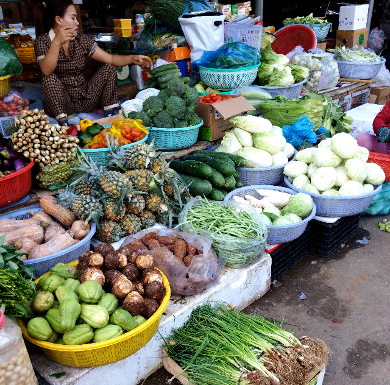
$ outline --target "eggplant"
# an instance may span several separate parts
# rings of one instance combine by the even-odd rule
[[[16,159],[15,161],[14,159],[14,167],[15,171],[18,171],[24,168],[25,167],[25,163],[20,159]]]
[[[9,156],[9,159],[13,160],[22,159],[23,157],[23,155],[22,154],[15,151],[16,150],[10,149],[8,147],[7,151]]]
[[[3,169],[9,169],[7,170],[14,169],[14,161],[11,159],[4,159],[2,163]]]

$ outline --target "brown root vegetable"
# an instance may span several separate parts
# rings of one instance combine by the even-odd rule
[[[58,234],[62,234],[66,232],[64,228],[59,224],[58,223],[56,224],[47,226],[44,230],[45,237],[44,241],[45,243]]]
[[[55,218],[61,223],[66,226],[71,226],[76,219],[76,214],[71,211],[67,209],[63,206],[59,204],[55,203],[55,200],[54,196],[45,196],[40,199],[40,205],[43,211]]]
[[[157,281],[150,281],[145,287],[145,294],[148,298],[153,299],[158,301],[164,297],[166,293],[166,290],[165,286],[161,283]]]
[[[118,279],[122,277],[126,278],[126,276],[120,272],[116,270],[106,270],[104,273],[107,285],[112,286]]]
[[[15,248],[18,249],[18,252],[23,253],[30,253],[30,252],[34,247],[38,245],[36,242],[29,238],[23,238],[16,242],[15,243]]]
[[[124,246],[125,247],[128,249],[129,249],[134,252],[136,252],[142,250],[146,250],[147,248],[147,247],[144,243],[137,239],[132,241],[131,242]]]
[[[91,227],[87,221],[77,220],[72,224],[70,231],[71,230],[72,231],[74,235],[72,236],[76,239],[81,240],[88,235],[91,229]]]
[[[156,281],[160,282],[161,283],[163,282],[161,273],[156,269],[148,269],[144,271],[142,277],[142,283],[146,286],[149,282]]]
[[[186,245],[187,255],[189,256],[193,256],[195,255],[197,251],[196,247],[187,242],[186,241]]]
[[[174,245],[170,245],[166,246],[173,254],[174,250],[175,245],[173,244]]]
[[[30,211],[28,211],[28,214],[32,215],[32,219],[42,224],[53,225],[58,225],[58,223],[49,215],[43,211],[36,212]]]
[[[187,249],[186,242],[182,239],[178,239],[175,244],[174,247],[174,252],[173,250],[175,257],[176,257],[181,260],[185,257],[187,253]]]
[[[161,244],[166,246],[175,244],[178,239],[179,238],[167,236],[160,236],[156,238],[159,242]]]
[[[75,241],[69,234],[65,233],[63,234],[59,234],[51,239],[47,242],[43,244],[37,246],[32,249],[29,255],[29,259],[33,259],[38,258],[45,256],[64,250],[69,247],[76,243]]]
[[[101,243],[95,247],[95,252],[102,254],[105,258],[108,254],[116,252],[115,251],[115,249],[111,244],[105,243]]]
[[[92,267],[88,267],[81,275],[80,278],[80,282],[82,283],[89,280],[94,280],[98,282],[99,284],[103,286],[105,282],[105,276],[101,269],[96,268]]]
[[[92,252],[94,251],[87,251],[85,252],[78,258],[79,262],[84,261],[85,261],[89,260],[89,256],[94,253]]]
[[[138,269],[134,264],[130,263],[129,263],[122,269],[122,273],[132,282],[135,282],[139,280],[140,276],[140,273]]]
[[[31,225],[38,224],[39,226],[39,220],[32,218],[20,220],[13,219],[7,218],[5,218],[0,220],[0,233],[8,233],[15,230]]]
[[[153,268],[154,266],[154,258],[151,254],[147,252],[144,252],[140,254],[139,253],[135,261],[135,266],[142,270],[149,268]]]
[[[123,302],[122,307],[127,311],[133,316],[142,314],[144,311],[145,306],[145,302],[144,298],[137,292],[133,291],[128,294]]]
[[[4,244],[6,244],[14,246],[16,242],[23,238],[29,238],[38,244],[42,243],[44,239],[44,231],[42,227],[37,224],[26,226],[19,229],[14,230],[6,234],[5,241],[4,239]]]
[[[125,255],[126,255],[127,259],[128,259],[128,263],[130,263],[130,260],[134,251],[132,251],[129,247],[128,249],[125,245],[124,247],[120,247],[117,251]],[[114,251],[115,253],[115,250]]]
[[[124,298],[132,291],[133,287],[133,286],[130,280],[129,280],[125,277],[120,277],[120,278],[116,280],[112,287],[112,293],[118,298]]]
[[[115,253],[111,253],[105,257],[105,267],[110,270],[116,270],[124,268],[127,264],[127,257],[123,253],[117,252],[113,252]]]
[[[138,280],[138,282],[134,282],[133,285],[133,291],[137,292],[142,296],[144,296],[145,290],[144,291],[144,286],[141,281],[140,283]]]
[[[99,268],[103,266],[105,260],[102,254],[95,252],[89,255],[88,262],[89,266]]]
[[[144,299],[144,310],[142,313],[143,316],[148,319],[149,318],[157,311],[160,305],[159,304],[156,300],[148,298]]]
[[[189,267],[194,257],[194,255],[187,255],[187,256],[183,258],[183,262],[186,267]]]
[[[156,232],[152,231],[148,233],[143,237],[141,239],[141,243],[142,241],[145,245],[150,239],[157,239],[157,235]]]
[[[149,250],[153,250],[157,248],[161,247],[161,246],[158,240],[156,239],[151,239],[146,243],[149,249]]]

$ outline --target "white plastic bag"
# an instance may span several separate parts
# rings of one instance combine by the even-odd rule
[[[380,70],[377,75],[373,78],[371,79],[375,81],[375,83],[370,84],[370,87],[389,87],[390,85],[390,71],[386,68],[385,64],[383,64],[380,69]]]

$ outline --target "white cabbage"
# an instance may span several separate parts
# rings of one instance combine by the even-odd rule
[[[300,161],[291,161],[285,166],[283,171],[286,176],[294,178],[300,175],[306,174],[308,169],[308,165],[304,162]]]
[[[233,129],[233,131],[241,145],[245,147],[253,147],[253,143],[252,134],[242,129],[236,127],[236,128]]]
[[[343,186],[340,187],[339,192],[340,196],[356,196],[363,195],[365,194],[363,185],[357,181],[353,180],[348,180],[350,181],[345,182]]]
[[[353,138],[350,134],[346,133],[338,133],[333,136],[331,144],[332,150],[339,156],[345,159],[350,159],[356,156],[359,147],[355,138]]]
[[[314,164],[318,167],[335,167],[339,166],[341,162],[341,158],[329,148],[327,147],[324,147],[320,148],[315,148],[312,152],[312,159]]]
[[[222,139],[220,146],[216,148],[215,152],[224,152],[233,154],[242,147],[241,143],[238,140],[235,134],[231,131],[225,133],[224,137]]]
[[[339,166],[335,168],[336,172],[336,179],[335,186],[342,186],[346,181],[350,180],[350,179],[347,174],[345,166]]]
[[[363,183],[366,179],[368,175],[368,169],[365,163],[358,159],[348,159],[345,164],[345,168],[348,176],[353,180]]]
[[[273,155],[272,156],[272,166],[279,166],[284,165],[288,163],[288,159],[284,152],[280,151],[279,152]]]
[[[384,182],[386,177],[384,172],[382,168],[378,165],[375,163],[366,163],[366,166],[368,173],[367,177],[364,182],[375,185],[379,185],[383,183]]]
[[[316,148],[307,148],[300,151],[296,154],[296,160],[301,161],[302,161],[309,164],[312,163],[312,155],[311,157],[312,151]]]
[[[363,185],[364,193],[366,193],[367,194],[372,192],[373,190],[374,192],[374,186],[371,184],[365,184]]]
[[[289,143],[286,143],[286,144],[282,151],[286,154],[287,158],[290,159],[293,155],[295,151],[294,147]]]
[[[314,173],[311,178],[311,184],[320,192],[328,190],[334,186],[336,181],[336,172],[335,168],[331,167],[319,167]]]
[[[272,166],[272,159],[271,155],[267,152],[253,147],[243,147],[234,153],[242,156],[247,160],[247,167],[256,168],[266,168]]]
[[[310,183],[310,182],[309,178],[305,175],[298,175],[298,176],[294,178],[293,183],[292,182],[293,186],[294,186],[299,189],[303,189],[303,188],[305,185]]]
[[[257,148],[269,152],[272,156],[280,151],[282,151],[286,144],[286,140],[284,136],[278,136],[263,132],[259,133],[253,133],[253,145]]]
[[[250,115],[241,116],[235,117],[230,119],[230,122],[234,124],[237,127],[245,130],[251,133],[262,132],[267,132],[271,131],[272,127],[272,123],[267,119],[261,117]]]
[[[283,132],[281,127],[277,126],[272,126],[271,132],[270,130],[269,132],[270,134],[279,136],[283,136]]]
[[[326,139],[321,141],[318,145],[317,147],[320,148],[326,147],[330,148],[331,146],[332,139],[330,138],[326,138]]]
[[[305,186],[301,189],[310,193],[316,194],[320,194],[320,193],[314,186],[309,183],[305,185]]]
[[[369,157],[369,150],[367,148],[359,146],[357,152],[355,156],[355,158],[359,159],[365,163],[366,163]]]
[[[332,188],[330,189],[323,192],[322,191],[322,195],[333,196],[340,196],[339,192],[338,191],[338,190]]]
[[[311,178],[313,174],[318,168],[314,163],[311,163],[308,168],[307,175],[310,179]]]

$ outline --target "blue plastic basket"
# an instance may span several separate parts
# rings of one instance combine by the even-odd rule
[[[288,225],[280,226],[267,225],[268,234],[267,237],[267,244],[271,245],[289,242],[296,239],[303,234],[309,221],[316,215],[316,205],[314,204],[310,215],[303,219],[301,222]],[[254,189],[262,189],[275,190],[292,194],[297,194],[297,192],[291,189],[278,186],[260,185],[255,186],[248,186],[236,189],[227,194],[223,201],[229,201],[235,196],[243,197],[248,194],[258,199],[263,197]]]
[[[319,41],[324,40],[327,36],[329,32],[331,24],[332,23],[327,23],[326,25],[322,26],[322,24],[314,24],[312,28],[310,24],[301,24],[310,27],[313,31],[316,37],[317,41]],[[295,24],[288,24],[291,25],[297,25]]]
[[[286,96],[288,98],[299,98],[300,95],[302,91],[303,85],[307,80],[308,79],[305,79],[300,82],[286,87],[266,86],[257,86],[260,88],[266,91],[273,97],[280,95]]]
[[[68,248],[53,254],[39,258],[24,261],[24,265],[36,267],[34,274],[37,277],[47,273],[56,263],[66,263],[74,261],[85,252],[90,250],[91,240],[96,231],[96,224],[92,222],[91,225],[91,230],[87,236],[75,244]],[[27,207],[0,215],[0,219],[9,218],[18,220],[31,218],[33,216],[27,212],[29,211],[36,212],[42,211],[38,203]]]
[[[284,178],[284,182],[288,187],[297,192],[302,192],[310,195],[317,207],[317,215],[325,217],[344,217],[359,214],[369,207],[374,196],[382,189],[382,185],[376,186],[374,190],[368,194],[357,196],[341,196],[337,197],[311,193],[297,188],[291,184],[286,176]]]
[[[149,145],[154,139],[154,145],[156,149],[173,150],[177,150],[186,148],[190,147],[196,143],[199,133],[199,128],[204,124],[202,119],[201,122],[195,126],[180,128],[162,128],[150,127],[147,142]]]
[[[341,78],[355,79],[359,79],[363,80],[367,79],[371,79],[376,76],[379,72],[381,67],[385,64],[386,60],[385,58],[382,58],[380,62],[368,63],[348,62],[340,61],[336,61],[338,65],[339,74]]]
[[[4,135],[2,136],[9,137],[14,131],[14,120],[15,116],[7,116],[5,117],[0,117],[0,132]]]
[[[199,65],[199,70],[201,79],[206,85],[219,90],[223,90],[227,91],[231,90],[240,86],[246,86],[252,84],[256,78],[258,69],[261,63],[257,63],[259,64],[253,66],[233,69],[225,69],[207,68]]]

